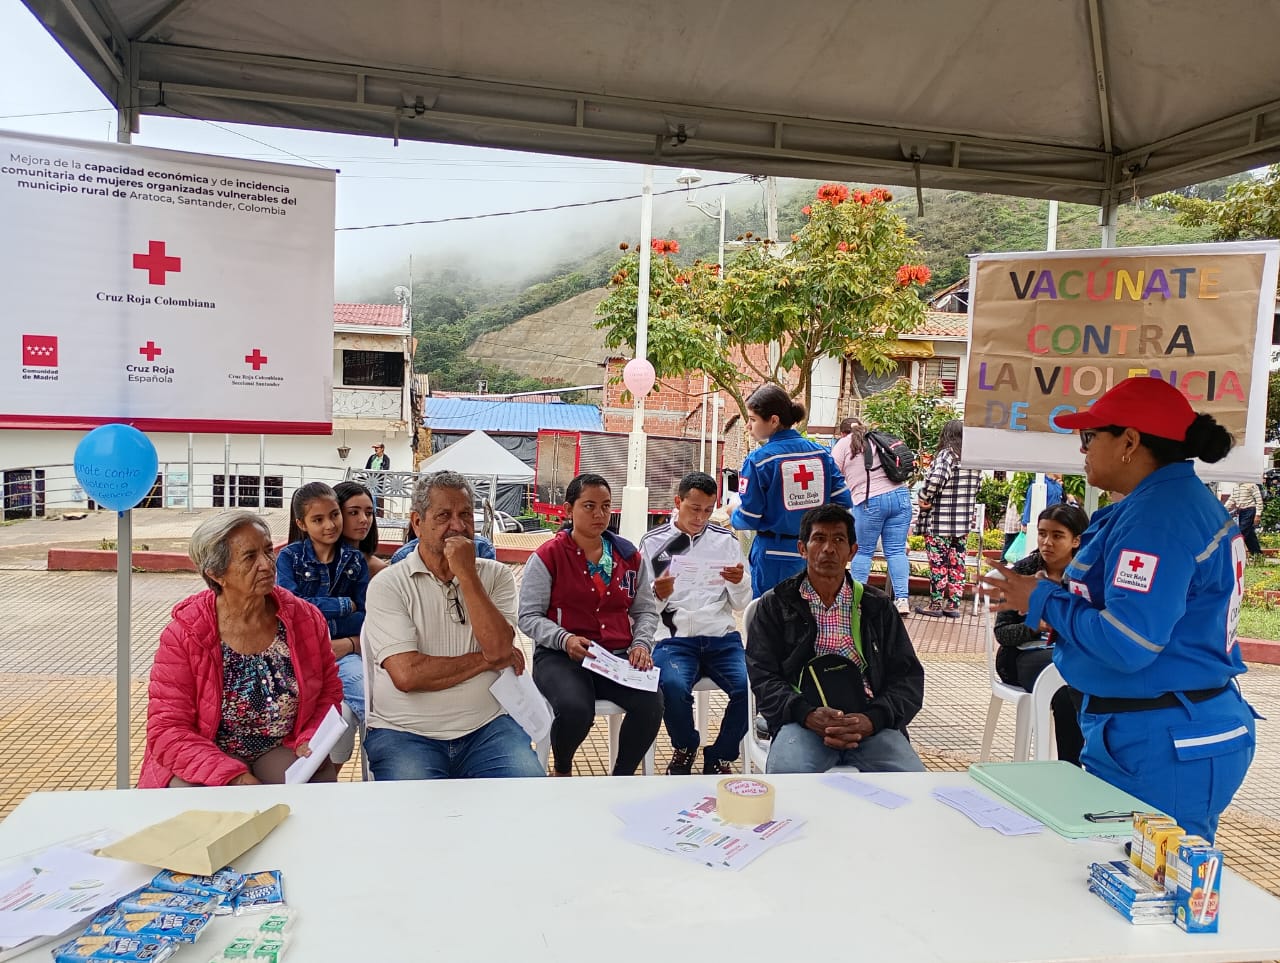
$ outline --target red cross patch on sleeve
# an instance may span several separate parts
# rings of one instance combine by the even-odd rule
[[[1130,550],[1122,550],[1113,578],[1112,584],[1116,587],[1144,593],[1149,592],[1160,560],[1157,555]]]

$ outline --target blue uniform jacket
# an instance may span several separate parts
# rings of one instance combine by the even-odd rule
[[[1063,485],[1055,479],[1046,476],[1045,480],[1046,488],[1046,499],[1045,508],[1062,503],[1064,499],[1064,492]],[[1026,488],[1022,518],[1022,524],[1025,526],[1030,524],[1030,518],[1033,483]]]
[[[1057,631],[1054,660],[1068,684],[1092,696],[1145,699],[1165,693],[1221,687],[1246,670],[1236,642],[1246,555],[1242,535],[1225,510],[1198,479],[1190,461],[1162,467],[1148,476],[1120,503],[1096,511],[1061,587],[1046,581],[1033,590],[1026,621],[1033,626],[1044,620]]]
[[[309,537],[284,546],[278,555],[276,578],[277,584],[316,606],[326,618],[332,638],[359,635],[364,619],[366,594],[370,577],[367,563],[359,549],[339,541],[336,574],[333,584],[329,585],[329,566],[318,561]]]
[[[741,499],[730,517],[733,528],[769,533],[795,541],[799,531],[800,519],[807,510],[824,504],[833,503],[852,510],[851,497],[843,476],[828,450],[806,439],[793,429],[782,429],[775,433],[767,442],[746,457],[739,475],[739,492]]]

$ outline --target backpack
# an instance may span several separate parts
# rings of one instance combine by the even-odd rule
[[[872,451],[873,446],[879,456],[881,468],[890,481],[900,484],[908,480],[915,470],[915,454],[900,438],[882,432],[870,431],[865,434],[864,455],[865,465],[869,475],[873,458]]]

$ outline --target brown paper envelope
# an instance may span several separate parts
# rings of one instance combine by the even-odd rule
[[[209,875],[226,866],[257,844],[288,816],[290,810],[287,805],[278,804],[263,812],[188,811],[142,830],[99,851],[101,855],[195,875]]]

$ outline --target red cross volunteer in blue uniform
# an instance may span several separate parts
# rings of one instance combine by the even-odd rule
[[[1087,770],[1176,818],[1184,831],[1213,838],[1219,816],[1243,781],[1255,751],[1255,716],[1234,679],[1246,670],[1236,641],[1246,553],[1242,535],[1225,510],[1195,475],[1192,458],[1214,463],[1225,457],[1233,443],[1228,432],[1209,415],[1196,413],[1178,389],[1155,377],[1126,379],[1085,410],[1056,419],[1060,427],[1079,429],[1086,476],[1092,486],[1125,494],[1124,500],[1096,511],[1061,585],[1015,574],[1005,565],[983,582],[997,600],[994,609],[1025,612],[1029,625],[1045,621],[1055,632],[1054,661],[1068,684],[1084,693],[1080,719],[1085,742],[1080,761]]]
[[[734,529],[757,531],[749,553],[753,596],[757,598],[784,579],[805,570],[805,561],[797,549],[800,520],[807,510],[830,502],[851,511],[852,505],[849,490],[829,451],[799,434],[791,427],[805,417],[805,407],[792,401],[780,387],[770,384],[757,388],[746,401],[751,436],[762,445],[746,458],[739,475],[739,501],[730,518]]]

